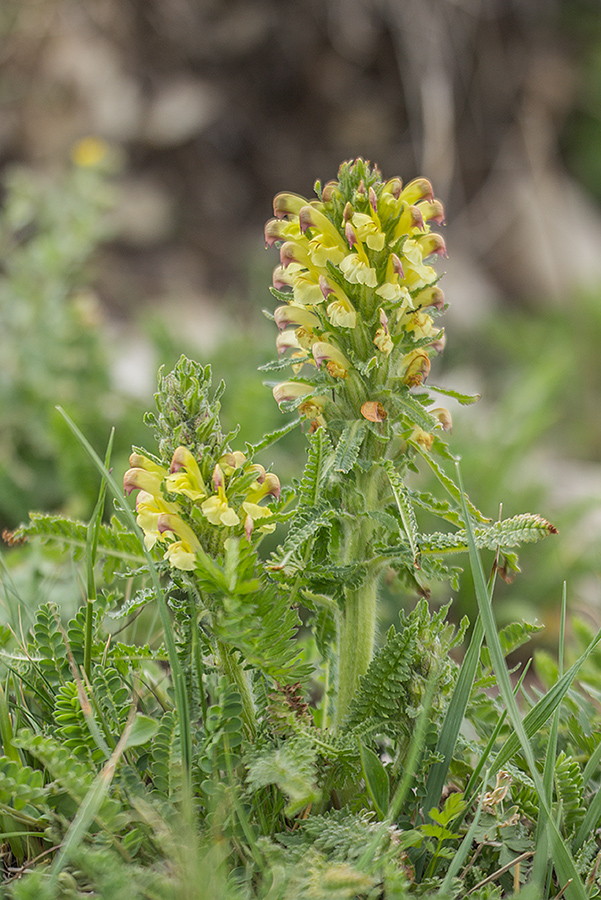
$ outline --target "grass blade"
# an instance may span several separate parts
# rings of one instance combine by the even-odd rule
[[[524,723],[515,698],[500,642],[480,557],[476,547],[472,524],[465,497],[458,463],[456,465],[468,540],[469,555],[476,596],[487,642],[501,695],[525,758],[538,795],[539,802],[547,821],[547,830],[551,845],[553,864],[561,884],[566,884],[566,897],[570,900],[587,900],[587,894],[572,857],[561,835],[553,818],[547,801],[544,787]]]

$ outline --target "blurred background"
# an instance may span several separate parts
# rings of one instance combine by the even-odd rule
[[[263,250],[262,229],[277,190],[311,194],[314,181],[334,178],[340,161],[360,155],[379,165],[385,176],[428,176],[447,211],[445,275],[447,350],[433,368],[432,380],[483,395],[476,407],[454,409],[452,449],[463,457],[463,477],[471,497],[489,516],[535,510],[556,523],[561,535],[522,553],[523,575],[499,592],[499,615],[544,621],[546,640],[554,642],[563,580],[567,580],[570,604],[592,626],[601,622],[601,361],[601,4],[596,0],[200,0],[4,0],[0,9],[0,267],[0,524],[12,529],[34,508],[89,516],[97,489],[96,477],[54,409],[62,404],[102,453],[111,425],[117,426],[115,469],[123,470],[131,444],[152,445],[141,414],[151,403],[158,365],[171,366],[182,352],[211,363],[228,384],[223,415],[251,441],[284,421],[255,368],[273,357],[274,332],[260,310],[273,305],[268,289],[277,254]],[[11,579],[39,599],[65,594],[55,563],[42,556],[19,569],[19,552],[12,552]],[[284,478],[298,471],[305,452],[297,434],[275,447],[269,460]],[[473,610],[469,583],[453,594],[457,613]],[[387,588],[391,608],[400,602],[392,582]]]

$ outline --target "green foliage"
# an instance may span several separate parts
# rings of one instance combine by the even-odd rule
[[[130,432],[127,437],[122,431],[113,461],[122,464],[133,434],[139,433],[139,405],[116,393],[111,384],[108,341],[103,331],[100,304],[90,285],[93,275],[90,262],[97,247],[112,235],[106,214],[113,202],[108,153],[105,165],[86,168],[75,166],[55,180],[28,169],[12,169],[5,178],[0,223],[0,348],[2,428],[0,446],[0,522],[3,528],[18,525],[32,508],[50,509],[67,508],[80,516],[90,509],[96,494],[95,478],[82,457],[74,453],[70,437],[54,407],[62,403],[77,417],[95,445],[103,445],[111,426],[120,423]]]
[[[232,900],[506,897],[520,884],[523,896],[546,900],[564,892],[568,900],[597,895],[598,883],[601,760],[598,669],[600,635],[575,628],[581,646],[568,661],[563,624],[558,662],[540,655],[540,688],[527,675],[515,686],[504,658],[535,636],[539,627],[520,621],[498,630],[491,609],[494,578],[486,582],[477,548],[506,554],[494,569],[505,576],[518,567],[512,549],[554,533],[553,526],[537,515],[519,513],[494,523],[466,499],[460,480],[445,471],[454,458],[440,434],[442,424],[420,379],[399,376],[442,336],[430,316],[396,296],[398,272],[388,272],[388,247],[405,254],[410,236],[400,228],[401,206],[386,223],[388,241],[380,251],[365,240],[376,281],[389,286],[375,301],[371,285],[346,280],[331,259],[324,268],[332,291],[349,289],[349,303],[364,316],[357,326],[341,325],[327,308],[315,313],[324,337],[341,343],[344,375],[321,364],[291,383],[316,388],[298,402],[300,417],[312,418],[306,464],[293,492],[253,458],[292,432],[297,419],[236,451],[236,434],[220,424],[223,384],[213,391],[211,368],[182,357],[171,373],[160,375],[155,411],[146,417],[156,436],[156,453],[135,449],[123,484],[138,491],[135,514],[123,503],[122,490],[74,424],[69,426],[93,460],[114,497],[117,517],[100,524],[101,501],[89,524],[58,515],[36,515],[13,536],[69,560],[85,586],[83,607],[73,614],[52,601],[40,602],[29,630],[15,619],[1,635],[3,668],[0,695],[0,820],[10,873],[18,863],[31,871],[5,885],[7,899],[84,896]],[[337,187],[328,186],[321,225],[330,236],[341,215],[357,229],[375,224],[370,186],[383,206],[396,204],[402,186],[382,183],[376,170],[361,160],[342,166]],[[469,556],[479,612],[464,660],[460,650],[469,623],[451,625],[448,604],[438,607],[425,597],[432,582],[458,579],[446,558],[461,551]],[[422,598],[377,640],[380,597],[391,586]],[[425,337],[398,325],[408,311]],[[441,393],[467,405],[474,398],[444,388]],[[429,188],[422,180],[406,196]]]

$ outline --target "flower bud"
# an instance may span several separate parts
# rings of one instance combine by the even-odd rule
[[[322,198],[324,203],[330,202],[333,198],[335,194],[340,194],[340,189],[338,181],[330,181],[323,187],[322,194]]]
[[[214,468],[212,478],[215,490],[217,491],[224,486],[224,477],[223,472],[219,464],[216,464]]]

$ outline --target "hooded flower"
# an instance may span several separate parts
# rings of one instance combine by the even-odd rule
[[[239,524],[240,520],[236,512],[229,506],[225,492],[223,473],[219,464],[216,464],[213,475],[213,480],[217,493],[202,503],[201,508],[202,512],[211,524],[232,527]]]

